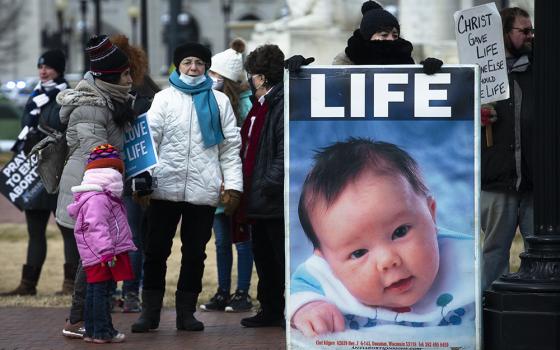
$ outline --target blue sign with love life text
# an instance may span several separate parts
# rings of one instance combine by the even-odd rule
[[[158,164],[158,160],[154,145],[153,138],[149,127],[146,112],[136,118],[130,130],[125,132],[124,148],[125,158],[125,178],[127,179],[141,173],[154,167]]]

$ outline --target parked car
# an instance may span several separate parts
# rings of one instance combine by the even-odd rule
[[[39,81],[38,77],[28,77],[23,79],[7,81],[1,85],[1,91],[3,95],[15,103],[19,107],[23,108],[27,100]]]

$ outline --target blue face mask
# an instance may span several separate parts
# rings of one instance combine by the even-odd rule
[[[213,89],[217,90],[222,91],[224,83],[224,81],[223,79],[219,79],[212,76],[209,78],[211,78],[213,82],[212,89]]]
[[[180,80],[184,82],[186,84],[191,86],[195,86],[200,84],[206,81],[206,75],[203,74],[199,76],[190,76],[183,73],[180,73]]]

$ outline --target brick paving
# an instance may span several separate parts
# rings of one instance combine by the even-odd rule
[[[247,313],[198,312],[195,316],[205,324],[205,330],[201,332],[195,332],[177,331],[175,327],[175,311],[171,309],[164,309],[159,329],[149,333],[139,334],[130,332],[130,326],[137,318],[139,314],[128,314],[116,313],[112,314],[114,327],[127,335],[126,342],[119,344],[106,344],[112,349],[162,349],[166,350],[183,349],[230,349],[234,350],[249,349],[265,350],[270,349],[286,349],[285,333],[280,327],[266,328],[244,328],[239,323],[240,319],[253,314]],[[86,343],[78,339],[69,339],[62,336],[61,332],[68,309],[64,308],[0,308],[0,350],[40,350],[101,349],[100,345]]]
[[[175,327],[175,310],[166,308],[162,314],[159,330],[145,334],[130,333],[130,326],[140,314],[128,314],[116,313],[112,314],[114,324],[117,329],[126,334],[126,341],[121,344],[114,344],[106,345],[113,349],[131,349],[135,350],[154,349],[172,350],[179,349],[195,350],[204,349],[230,349],[234,350],[249,349],[267,350],[286,349],[285,333],[280,327],[270,328],[244,328],[239,323],[240,319],[252,315],[252,313],[245,313],[197,312],[196,317],[205,324],[205,330],[201,332],[177,331]],[[100,349],[101,345],[85,343],[81,340],[74,340],[63,337],[61,331],[68,313],[68,308],[57,308],[5,307],[0,309],[0,350],[45,350]],[[12,223],[21,224],[25,223],[25,215],[12,205],[4,196],[0,195],[0,223]],[[55,224],[52,216],[50,224]]]
[[[18,210],[14,205],[9,202],[9,201],[4,195],[0,194],[0,223],[25,223],[25,216],[23,212]],[[52,219],[52,214],[51,216],[52,223],[54,223],[54,219]]]

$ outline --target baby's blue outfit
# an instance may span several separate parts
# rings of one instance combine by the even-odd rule
[[[418,327],[459,325],[472,322],[474,329],[475,307],[474,243],[472,236],[454,232],[443,229],[438,229],[438,241],[440,257],[440,261],[438,273],[430,289],[423,298],[409,308],[396,310],[382,307],[374,307],[365,305],[358,301],[334,275],[326,261],[321,257],[313,255],[298,267],[291,278],[290,295],[288,314],[290,320],[295,312],[305,304],[314,301],[326,301],[337,306],[344,316],[347,329],[361,330],[365,328],[383,325],[398,325]]]

